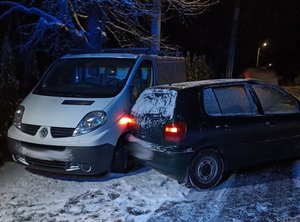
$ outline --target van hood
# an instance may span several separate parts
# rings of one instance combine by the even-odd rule
[[[75,128],[86,114],[93,111],[98,111],[100,110],[105,111],[105,108],[113,101],[115,97],[109,98],[74,98],[58,97],[44,96],[31,94],[21,103],[25,107],[25,111],[22,119],[22,123],[29,124],[45,126],[63,127],[70,128]]]

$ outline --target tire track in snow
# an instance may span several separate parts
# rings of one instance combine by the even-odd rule
[[[299,183],[300,175],[300,161],[294,164],[290,161],[286,162],[278,163],[271,166],[263,167],[259,167],[255,169],[245,170],[240,173],[232,175],[229,179],[219,186],[210,190],[192,191],[183,202],[165,202],[151,217],[148,221],[152,222],[157,221],[167,222],[170,221],[198,221],[225,222],[232,221],[236,222],[251,221],[284,221],[289,222],[300,221],[300,213],[299,215],[300,201]]]
[[[293,177],[294,187],[294,191],[295,195],[300,196],[300,160],[296,160],[293,165]],[[298,215],[295,221],[297,220],[300,221],[300,200],[298,200],[297,205]]]
[[[297,206],[299,206],[299,192],[295,193],[294,185],[292,177],[293,177],[292,162],[287,162],[285,163],[279,164],[265,168],[259,168],[251,171],[245,172],[245,177],[242,173],[237,175],[237,184],[232,190],[232,194],[228,200],[220,215],[220,217],[217,221],[264,221],[283,221],[295,218],[298,214]]]
[[[294,184],[296,189],[300,189],[300,160],[298,160],[294,162],[293,167],[293,176]]]
[[[160,208],[156,210],[148,221],[149,222],[154,222],[158,221],[163,222],[167,222],[171,221],[174,222],[187,221],[200,222],[205,221],[209,221],[216,222],[219,214],[227,200],[227,199],[231,192],[228,188],[232,186],[235,182],[235,176],[233,175],[217,187],[209,190],[191,190],[191,191],[184,201],[178,202],[170,202],[168,201],[162,204]]]

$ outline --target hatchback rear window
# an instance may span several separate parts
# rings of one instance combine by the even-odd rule
[[[163,89],[151,88],[153,89],[147,89],[141,94],[133,107],[131,112],[134,114],[142,115],[149,114],[158,114],[165,118],[172,119],[177,97],[177,91],[175,90]]]
[[[251,115],[257,113],[256,107],[247,92],[244,86],[228,86],[224,87],[220,87],[208,88],[204,90],[204,107],[206,112],[211,115]]]

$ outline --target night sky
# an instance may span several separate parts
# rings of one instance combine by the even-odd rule
[[[255,67],[256,63],[257,49],[266,40],[270,45],[261,50],[260,62],[260,66],[267,66],[270,62],[278,74],[287,80],[292,79],[295,75],[300,74],[300,0],[290,0],[286,1],[280,0],[240,0],[240,13],[238,25],[236,45],[236,52],[234,70],[234,76],[239,76],[246,68]],[[182,47],[183,51],[189,51],[201,55],[206,55],[210,64],[218,77],[223,77],[226,70],[227,56],[234,6],[234,0],[223,0],[219,4],[209,8],[207,12],[196,18],[191,19],[187,22],[182,20],[174,19],[170,22],[172,25],[163,24],[163,34],[170,36],[170,40]],[[174,27],[176,27],[176,35],[173,34]]]
[[[263,42],[268,41],[269,46],[261,50],[260,65],[265,67],[272,62],[272,68],[287,81],[291,80],[300,73],[300,0],[240,0],[240,14],[238,24],[235,59],[233,76],[238,77],[247,68],[255,67],[256,61],[257,49]],[[214,72],[214,77],[217,78],[225,77],[228,47],[234,8],[234,0],[220,0],[220,3],[208,8],[205,13],[196,17],[182,18],[174,18],[162,23],[162,36],[168,40],[173,46],[178,46],[185,55],[187,51],[197,55],[205,55],[210,66]],[[1,21],[1,27],[0,40],[2,43],[6,29],[12,18]],[[9,33],[13,43],[19,40],[14,31]],[[46,64],[38,64],[45,68],[55,58],[51,57],[51,59],[44,59]],[[32,18],[23,16],[22,18],[31,19]],[[15,30],[16,27],[12,26],[11,30]],[[16,12],[14,16],[19,15]]]

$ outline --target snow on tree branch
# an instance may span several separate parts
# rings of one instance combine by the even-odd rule
[[[106,41],[108,37],[112,40],[116,42],[122,47],[132,46],[139,47],[150,46],[152,37],[150,31],[151,18],[158,13],[153,5],[153,0],[47,0],[43,1],[31,1],[30,6],[12,1],[4,1],[0,2],[0,7],[4,8],[2,15],[0,13],[0,21],[18,13],[23,13],[28,15],[32,15],[38,19],[34,27],[31,21],[21,29],[28,33],[31,29],[31,35],[25,35],[25,41],[21,46],[26,48],[31,47],[52,47],[51,51],[58,51],[63,48],[88,49],[99,50]],[[218,2],[220,0],[162,0],[162,17],[165,11],[169,16],[176,13],[182,16],[198,15],[204,12],[206,8]],[[163,42],[162,46],[167,47]]]
[[[198,15],[204,12],[208,7],[218,3],[220,1],[218,0],[165,0],[169,3],[169,7],[168,10],[174,10],[178,12],[180,14],[187,16],[194,15]]]

